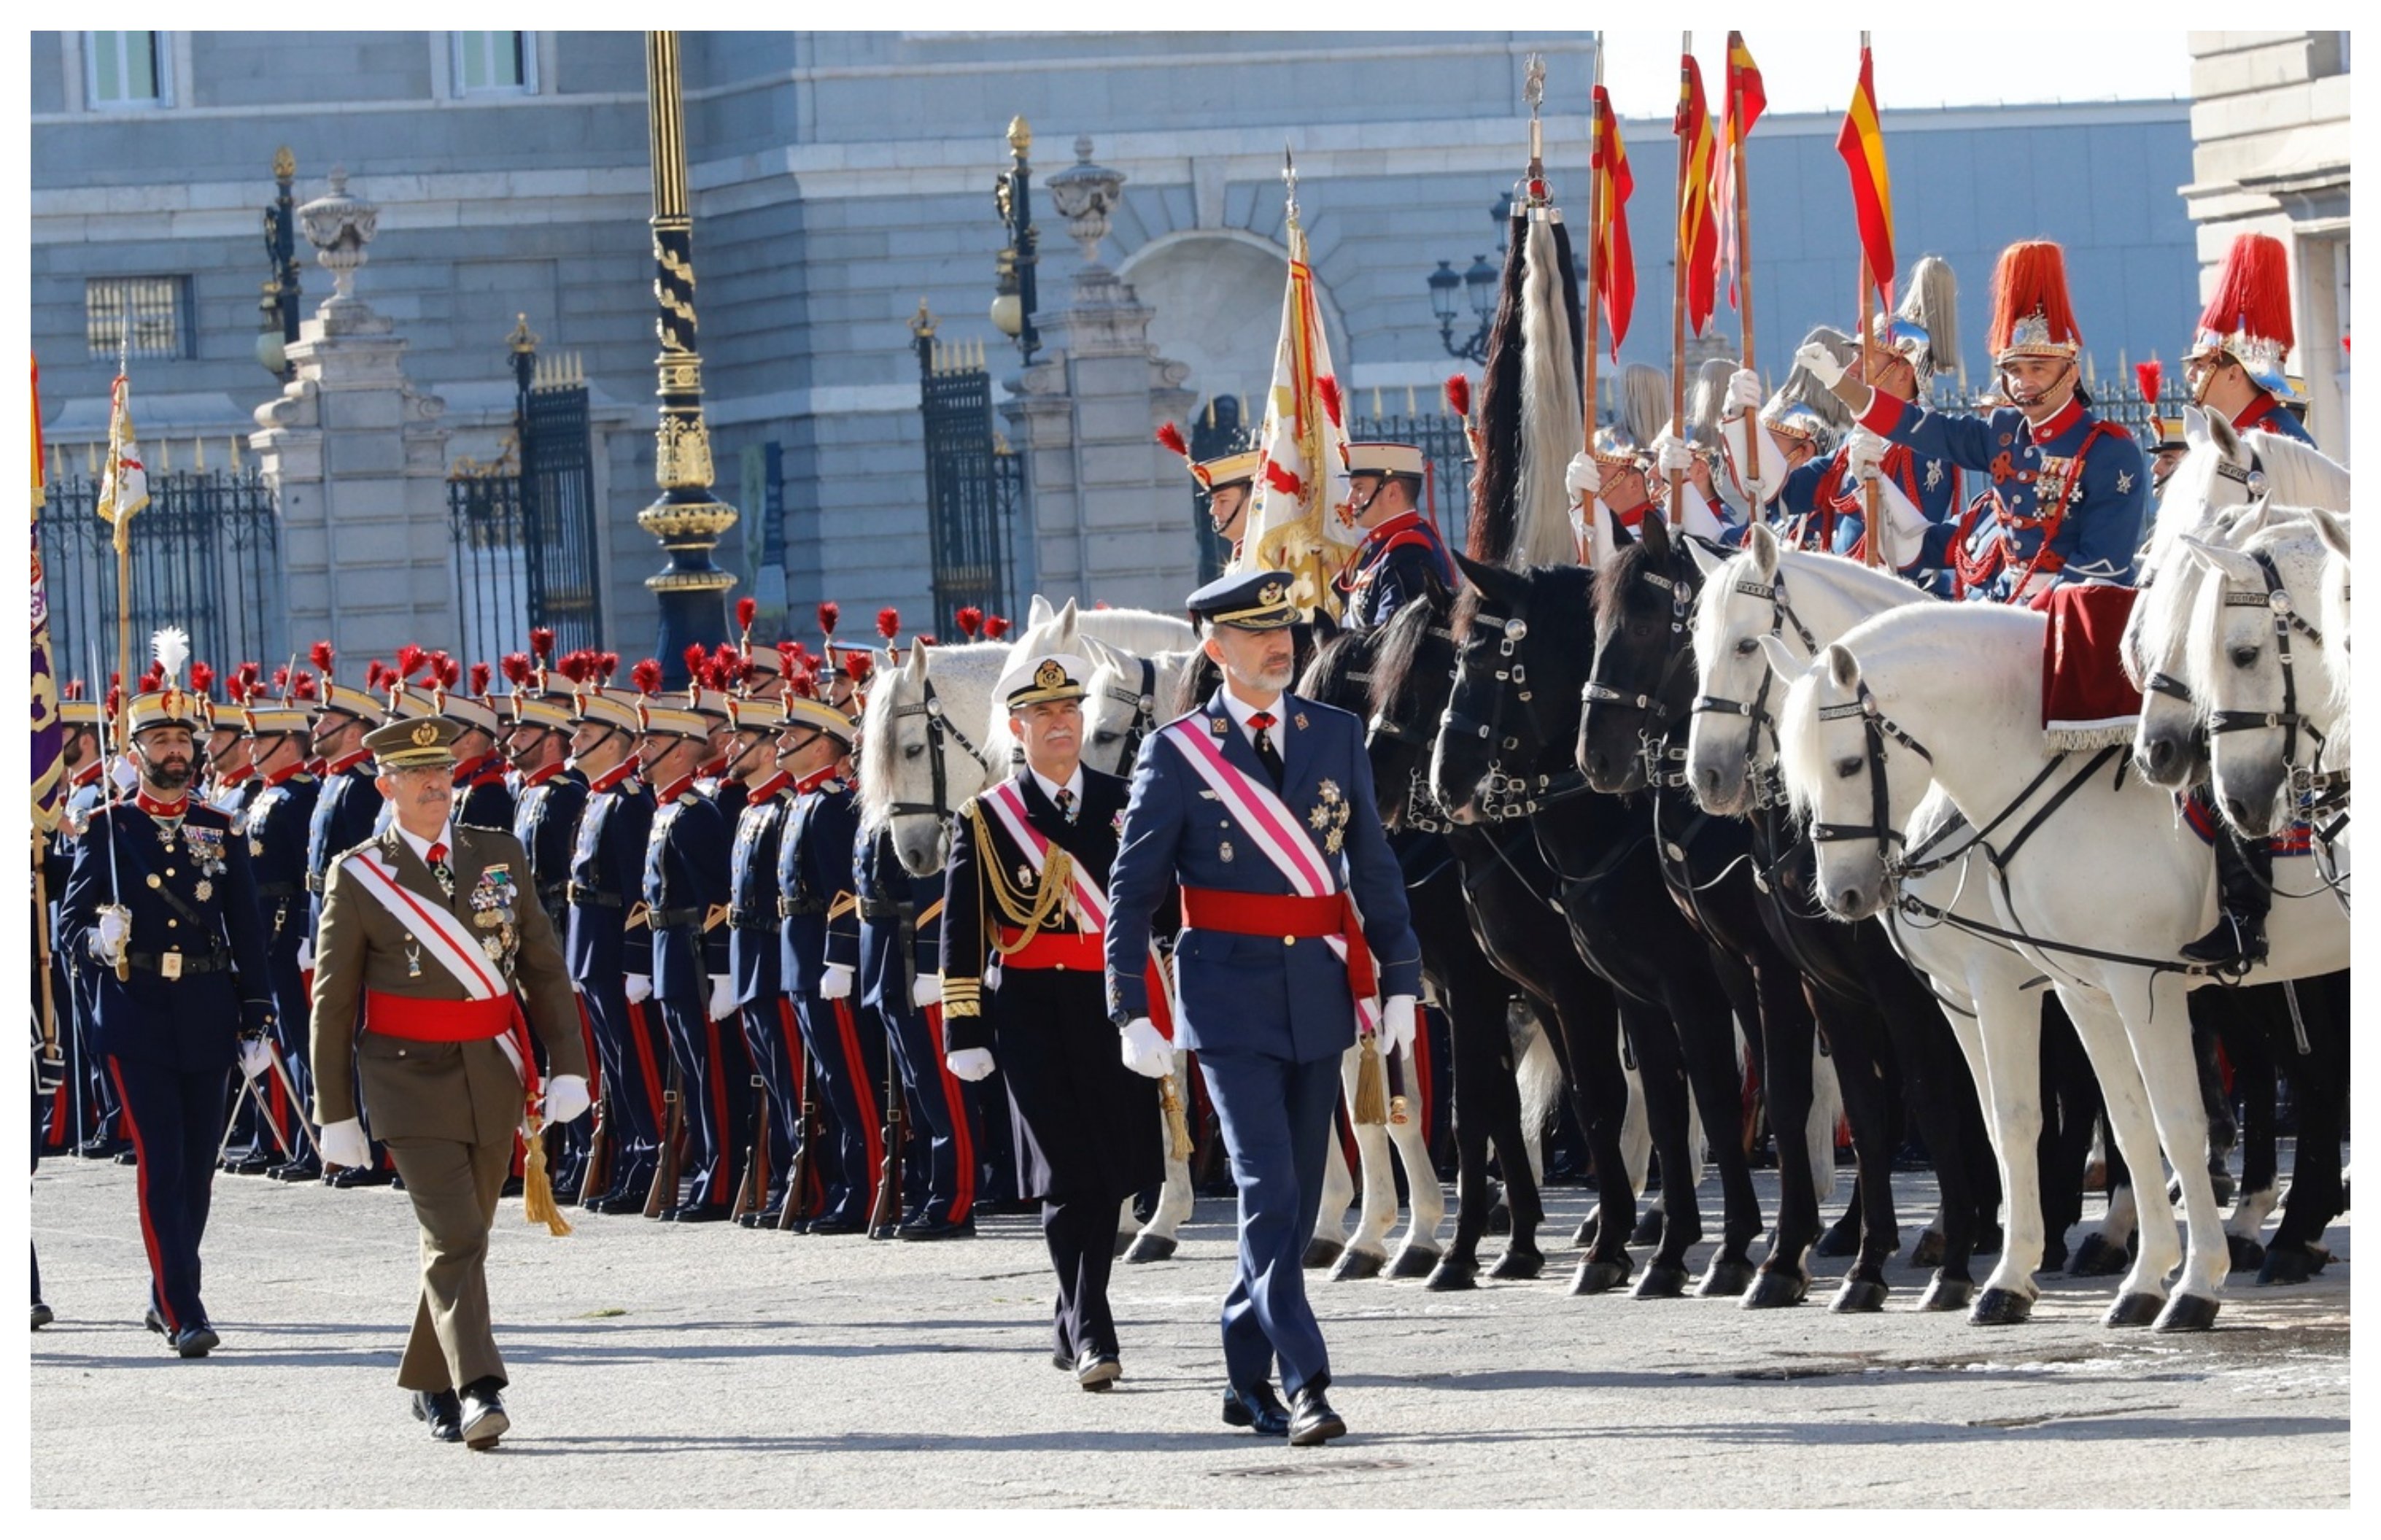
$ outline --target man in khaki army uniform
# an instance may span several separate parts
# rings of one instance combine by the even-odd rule
[[[585,1059],[571,988],[550,920],[533,894],[526,854],[511,833],[455,824],[449,818],[456,723],[436,716],[393,722],[366,736],[393,819],[380,835],[336,856],[325,874],[311,997],[317,1107],[324,1160],[343,1167],[371,1159],[351,1090],[360,1072],[363,1104],[398,1168],[422,1232],[422,1290],[397,1378],[434,1437],[489,1449],[510,1426],[499,1395],[508,1379],[493,1338],[484,1271],[488,1237],[523,1113],[525,1072],[532,1106],[537,1092],[522,1009],[555,1069],[542,1108],[547,1122],[568,1122],[588,1110]]]

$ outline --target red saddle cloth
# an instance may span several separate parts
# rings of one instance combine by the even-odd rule
[[[2137,730],[2143,697],[2124,673],[2118,646],[2138,593],[2130,587],[2103,584],[2063,584],[2048,590],[2032,602],[2048,617],[2043,658],[2043,726],[2052,749],[2090,749],[2131,742]]]

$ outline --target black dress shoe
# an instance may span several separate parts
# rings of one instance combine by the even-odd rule
[[[441,1442],[460,1442],[462,1436],[460,1426],[460,1401],[455,1391],[447,1389],[436,1391],[415,1391],[411,1399],[411,1411],[417,1420],[424,1422],[432,1437]]]
[[[591,1212],[610,1216],[642,1213],[643,1202],[642,1197],[632,1197],[626,1194],[616,1193],[603,1195],[584,1205]]]
[[[1284,1437],[1290,1431],[1291,1414],[1279,1401],[1269,1383],[1261,1383],[1249,1391],[1228,1387],[1224,1393],[1222,1412],[1223,1420],[1227,1426],[1251,1429],[1262,1437]]]
[[[75,1148],[73,1153],[79,1157],[92,1159],[110,1159],[130,1149],[130,1141],[103,1136],[94,1136]]]
[[[460,1395],[459,1418],[461,1437],[470,1449],[482,1451],[496,1447],[500,1436],[509,1430],[509,1421],[501,1399],[501,1384],[491,1377],[484,1377],[465,1387]]]
[[[1075,1366],[1076,1360],[1074,1355],[1062,1350],[1054,1350],[1050,1359],[1055,1368],[1064,1372],[1072,1372]]]
[[[865,1218],[828,1216],[814,1221],[811,1224],[810,1233],[816,1235],[849,1235],[861,1233],[866,1228]]]
[[[318,1163],[310,1158],[288,1162],[268,1167],[266,1174],[270,1179],[286,1182],[311,1182],[321,1179],[322,1171]]]
[[[2190,961],[2221,967],[2246,967],[2266,959],[2268,948],[2261,921],[2241,919],[2220,910],[2215,925],[2206,935],[2181,948],[2180,955]]]
[[[507,1198],[521,1196],[525,1190],[525,1179],[519,1176],[507,1176],[500,1191],[500,1197]]]
[[[36,1330],[53,1323],[55,1317],[53,1309],[43,1302],[36,1300],[31,1302],[31,1329]]]
[[[733,1212],[727,1204],[690,1204],[679,1208],[665,1216],[677,1223],[707,1223],[727,1221]]]
[[[324,1179],[329,1186],[341,1190],[351,1190],[360,1188],[389,1185],[394,1179],[394,1172],[375,1166],[343,1168]]]
[[[144,1311],[143,1325],[148,1331],[162,1336],[170,1336],[157,1310],[153,1305]]]
[[[267,1155],[258,1154],[239,1157],[227,1163],[225,1168],[232,1174],[244,1176],[261,1174],[268,1171],[275,1163],[275,1157]]]
[[[1300,1388],[1291,1399],[1288,1442],[1293,1447],[1318,1447],[1330,1439],[1346,1436],[1348,1427],[1327,1402],[1323,1385],[1311,1385]]]
[[[976,1226],[971,1216],[957,1221],[946,1220],[936,1222],[923,1220],[904,1224],[896,1230],[897,1237],[902,1241],[928,1241],[959,1238],[973,1238],[976,1234]]]
[[[1087,1346],[1081,1351],[1075,1364],[1075,1375],[1080,1387],[1085,1391],[1105,1392],[1111,1389],[1115,1381],[1121,1377],[1120,1363],[1116,1351]]]
[[[126,1148],[116,1154],[113,1161],[119,1166],[133,1167],[138,1165],[138,1155],[132,1148]]]
[[[203,1358],[219,1344],[219,1337],[209,1323],[201,1321],[185,1326],[169,1338],[170,1345],[178,1355],[185,1359]]]

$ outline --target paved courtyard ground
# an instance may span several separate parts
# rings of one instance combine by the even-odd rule
[[[1335,1358],[1334,1400],[1354,1433],[1322,1450],[1296,1450],[1221,1426],[1215,1314],[1230,1271],[1229,1203],[1203,1199],[1174,1262],[1117,1269],[1125,1381],[1110,1395],[1085,1395],[1049,1366],[1046,1259],[1032,1219],[987,1218],[976,1241],[916,1244],[777,1235],[574,1214],[580,1233],[554,1240],[504,1206],[490,1270],[516,1432],[487,1456],[430,1441],[393,1380],[418,1277],[415,1232],[405,1197],[222,1178],[206,1250],[206,1295],[225,1342],[207,1362],[178,1362],[138,1325],[145,1282],[128,1168],[63,1159],[34,1177],[33,1231],[56,1322],[31,1341],[31,1495],[41,1506],[531,1507],[1764,1505],[2283,1506],[2343,1504],[2349,1493],[2350,1225],[2330,1230],[2338,1260],[2310,1287],[2264,1290],[2237,1277],[2214,1333],[2180,1338],[2098,1326],[2114,1280],[2051,1277],[2031,1325],[1989,1330],[1912,1311],[1923,1275],[1898,1265],[1884,1315],[1743,1312],[1723,1302],[1568,1298],[1571,1251],[1555,1250],[1545,1279],[1434,1296],[1414,1282],[1311,1283]],[[1566,1241],[1593,1195],[1555,1187],[1547,1241]],[[1933,1193],[1913,1175],[1900,1195],[1905,1238],[1914,1239]]]

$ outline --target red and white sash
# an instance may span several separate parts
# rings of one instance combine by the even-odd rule
[[[477,1002],[512,996],[512,991],[498,967],[488,959],[468,928],[446,908],[432,903],[404,886],[394,873],[370,848],[354,852],[342,865],[348,876],[397,920],[428,957],[438,963],[466,991],[467,997]],[[514,1032],[494,1038],[525,1084],[534,1091],[534,1071],[515,1037],[520,1027],[517,1018]]]
[[[1022,799],[1014,781],[1003,781],[985,794],[983,799],[1015,842],[1020,847],[1036,878],[1043,876],[1051,841],[1031,825]],[[1109,903],[1100,886],[1080,863],[1071,863],[1073,897],[1086,930],[1105,932],[1108,923]]]

